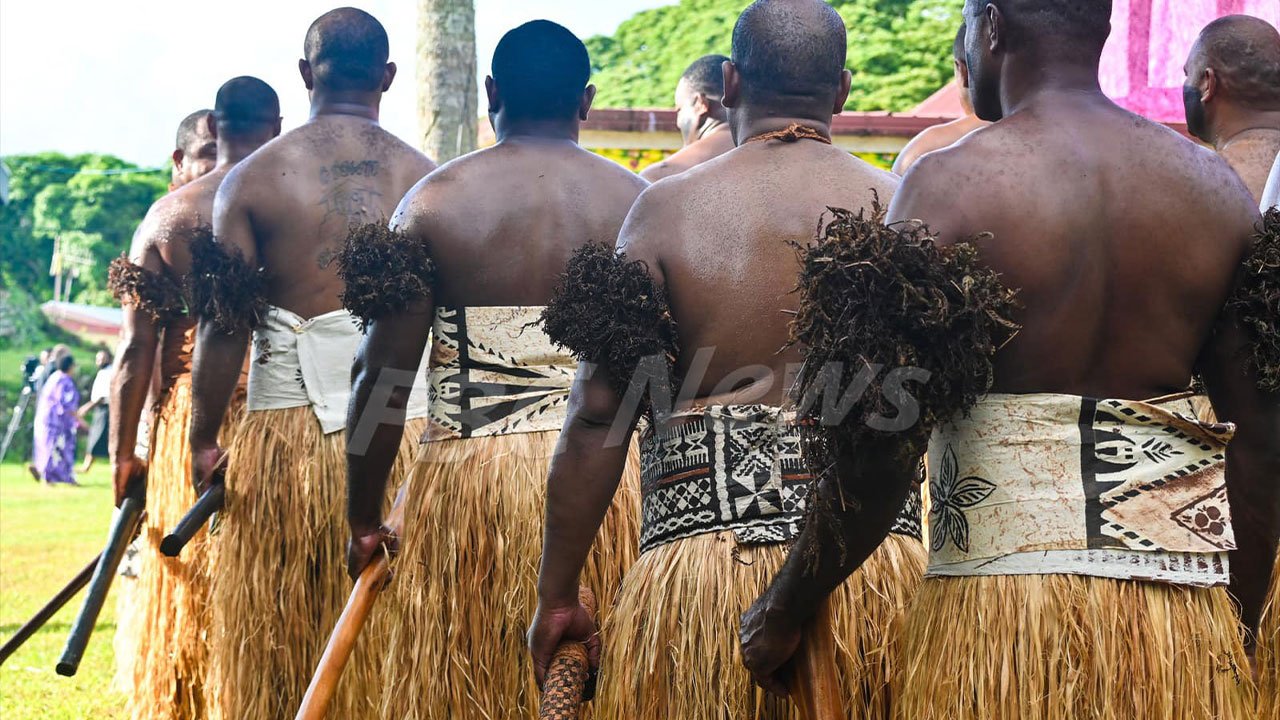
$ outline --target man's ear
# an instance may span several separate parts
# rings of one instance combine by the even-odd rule
[[[312,69],[308,61],[304,59],[300,59],[298,62],[298,68],[306,89],[310,91],[314,89],[314,81]]]
[[[488,112],[491,114],[501,111],[501,101],[496,81],[492,77],[487,75],[484,82],[485,91],[488,104]]]
[[[594,84],[590,84],[585,88],[579,110],[579,119],[584,122],[586,121],[595,97],[597,93],[597,89]]]
[[[833,109],[833,114],[838,115],[844,111],[844,107],[851,90],[852,74],[850,70],[844,69],[841,74],[840,90],[837,94]]]
[[[995,54],[1002,51],[1005,46],[1005,22],[1002,13],[998,7],[989,3],[985,9],[986,19],[990,29],[988,41],[988,48],[991,54]]]
[[[722,62],[722,72],[724,87],[724,94],[722,102],[725,108],[733,108],[737,106],[739,102],[741,89],[740,86],[741,79],[734,63],[731,60]]]
[[[1220,83],[1216,71],[1212,68],[1207,68],[1199,85],[1201,92],[1201,103],[1207,105],[1216,98]]]
[[[277,137],[281,134],[282,130],[282,117],[277,117],[274,124],[273,129],[272,138]]]
[[[216,141],[218,140],[217,123],[215,113],[212,112],[205,115],[201,120],[210,136]]]
[[[387,92],[393,83],[398,68],[394,62],[388,62],[384,68],[384,72],[382,88],[382,92]]]
[[[171,156],[174,168],[181,169],[184,159],[184,151],[180,148],[174,150]]]

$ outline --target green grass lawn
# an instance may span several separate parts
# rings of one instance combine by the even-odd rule
[[[33,481],[22,464],[6,463],[0,466],[0,643],[8,637],[103,548],[112,513],[109,465],[100,459],[88,475],[79,477],[82,487],[48,487]],[[72,720],[124,718],[124,696],[112,688],[114,669],[113,639],[115,632],[116,585],[108,598],[76,677],[60,677],[53,671],[69,629],[83,599],[83,591],[0,667],[0,717],[4,720]]]

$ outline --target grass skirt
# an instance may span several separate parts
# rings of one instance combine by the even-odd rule
[[[536,585],[542,541],[547,470],[560,433],[552,431],[439,441],[424,445],[409,476],[400,553],[393,564],[394,580],[376,609],[390,633],[378,642],[384,644],[387,659],[382,684],[386,691],[379,717],[389,720],[465,719],[510,720],[536,718],[539,698],[525,644],[525,633],[536,608]],[[606,612],[638,550],[639,457],[633,444],[622,482],[583,571],[583,582],[595,592],[602,612]]]
[[[789,550],[785,545],[739,546],[731,531],[699,535],[659,546],[642,555],[626,578],[605,633],[597,712],[603,718],[637,720],[733,720],[798,718],[798,712],[786,701],[768,695],[753,685],[741,662],[738,637],[739,617],[764,590],[783,563]],[[836,639],[837,663],[847,718],[886,720],[891,712],[890,680],[903,613],[925,570],[926,552],[918,540],[893,534],[831,598],[831,611]]]
[[[1253,697],[1237,614],[1224,588],[1205,589],[1066,575],[926,578],[909,610],[902,647],[905,654],[895,684],[897,701],[895,717],[904,720],[986,720],[994,717],[1027,720],[1240,720],[1252,717]]]
[[[128,691],[128,715],[135,720],[149,719],[200,720],[216,716],[206,704],[209,614],[208,596],[211,565],[207,530],[196,535],[178,558],[165,558],[159,551],[159,544],[197,498],[191,481],[188,433],[191,411],[190,375],[178,376],[158,410],[153,423],[146,500],[146,516],[139,537],[138,577],[123,581],[116,644],[121,685]],[[243,415],[243,395],[237,394],[228,412],[222,435],[225,443]]]
[[[222,716],[227,719],[284,720],[294,717],[326,644],[353,586],[346,574],[346,477],[344,432],[324,435],[310,407],[248,412],[230,449],[226,506],[215,529],[214,544],[219,566],[212,583],[211,687],[215,688]],[[331,707],[330,718],[370,717],[378,702],[380,663],[366,636],[357,645]],[[391,477],[402,476],[426,420],[410,420]]]
[[[1258,640],[1259,680],[1259,693],[1260,705],[1259,720],[1280,720],[1280,554],[1276,560],[1267,606],[1263,616]]]

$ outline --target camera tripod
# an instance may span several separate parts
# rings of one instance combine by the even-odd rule
[[[0,444],[0,462],[2,462],[8,451],[13,439],[21,425],[34,393],[32,383],[25,383],[19,399],[12,410],[12,415],[5,433],[2,444]]]

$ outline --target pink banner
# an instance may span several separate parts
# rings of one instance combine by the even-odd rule
[[[1190,48],[1202,28],[1216,18],[1233,14],[1255,15],[1280,26],[1280,0],[1114,0],[1111,37],[1104,51],[1101,76],[1103,90],[1126,108],[1153,119],[1166,122],[1181,122],[1185,121],[1181,91],[1184,79],[1184,65]]]

